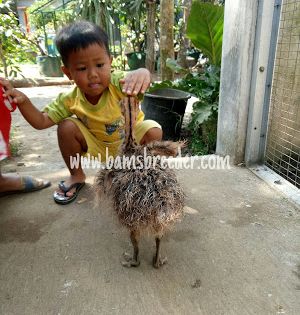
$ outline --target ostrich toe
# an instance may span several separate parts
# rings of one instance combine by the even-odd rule
[[[167,257],[161,258],[160,254],[161,242],[161,236],[156,236],[155,240],[156,242],[156,252],[153,258],[153,267],[155,268],[159,268],[167,262]]]
[[[140,262],[138,258],[136,259],[129,254],[125,252],[123,255],[123,256],[125,260],[126,261],[122,261],[122,265],[125,267],[138,267],[140,264]]]
[[[158,257],[157,259],[156,255],[154,255],[153,260],[153,267],[157,269],[161,267],[162,266],[167,263],[167,257],[162,257],[164,258]]]

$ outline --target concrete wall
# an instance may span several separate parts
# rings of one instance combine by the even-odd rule
[[[300,7],[299,2],[291,1],[271,0],[267,1],[255,0],[250,1],[242,0],[227,0],[225,7],[225,17],[223,43],[219,113],[217,146],[216,153],[222,155],[230,155],[233,162],[238,163],[244,162],[248,165],[262,163],[265,158],[266,137],[268,138],[267,153],[271,149],[285,155],[284,148],[295,150],[299,150],[300,142],[299,75],[300,64],[299,41],[299,28],[295,23]],[[279,19],[281,19],[279,34],[277,39]],[[275,63],[273,72],[274,58]]]
[[[250,97],[249,103],[248,118],[247,134],[245,152],[245,159],[246,165],[256,164],[260,164],[264,161],[266,139],[268,124],[269,102],[271,90],[273,69],[275,55],[276,49],[276,45],[281,6],[279,5],[280,0],[274,1],[260,1],[258,7],[258,11],[256,27],[254,54],[252,69],[252,73]]]
[[[258,0],[226,0],[223,40],[221,79],[219,111],[217,144],[216,153],[222,155],[230,155],[233,162],[237,164],[243,162],[257,162],[260,157],[260,146],[261,138],[265,136],[266,129],[263,125],[263,117],[265,90],[268,64],[269,60],[269,52],[273,18],[274,7],[277,0],[262,1]]]
[[[250,90],[252,70],[254,45],[258,3],[258,0],[226,0],[223,40],[221,78],[218,127],[217,146],[216,153],[222,155],[230,155],[235,163],[241,163],[244,159],[247,125],[250,94]]]

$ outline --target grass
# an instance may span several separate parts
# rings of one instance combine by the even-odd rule
[[[17,140],[15,138],[17,130],[17,128],[13,126],[12,126],[10,134],[10,146],[11,156],[14,157],[20,156],[20,151],[21,143]]]

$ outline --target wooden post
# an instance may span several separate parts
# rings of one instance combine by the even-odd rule
[[[174,24],[174,0],[161,0],[160,5],[160,53],[161,75],[161,80],[174,80],[174,74],[172,70],[166,66],[166,61],[168,57],[174,59],[174,42],[173,44],[174,36],[173,28]]]
[[[156,59],[155,52],[155,31],[156,33],[155,27],[156,7],[156,2],[154,1],[147,1],[147,32],[146,53],[146,68],[152,73],[154,73],[155,69],[155,63]]]

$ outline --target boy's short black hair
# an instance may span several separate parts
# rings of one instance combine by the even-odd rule
[[[86,48],[92,44],[98,44],[107,50],[108,55],[110,55],[108,43],[108,36],[100,27],[93,23],[87,21],[78,21],[68,25],[59,30],[56,36],[55,41],[56,46],[61,56],[64,65],[67,66],[69,54],[78,50]]]

